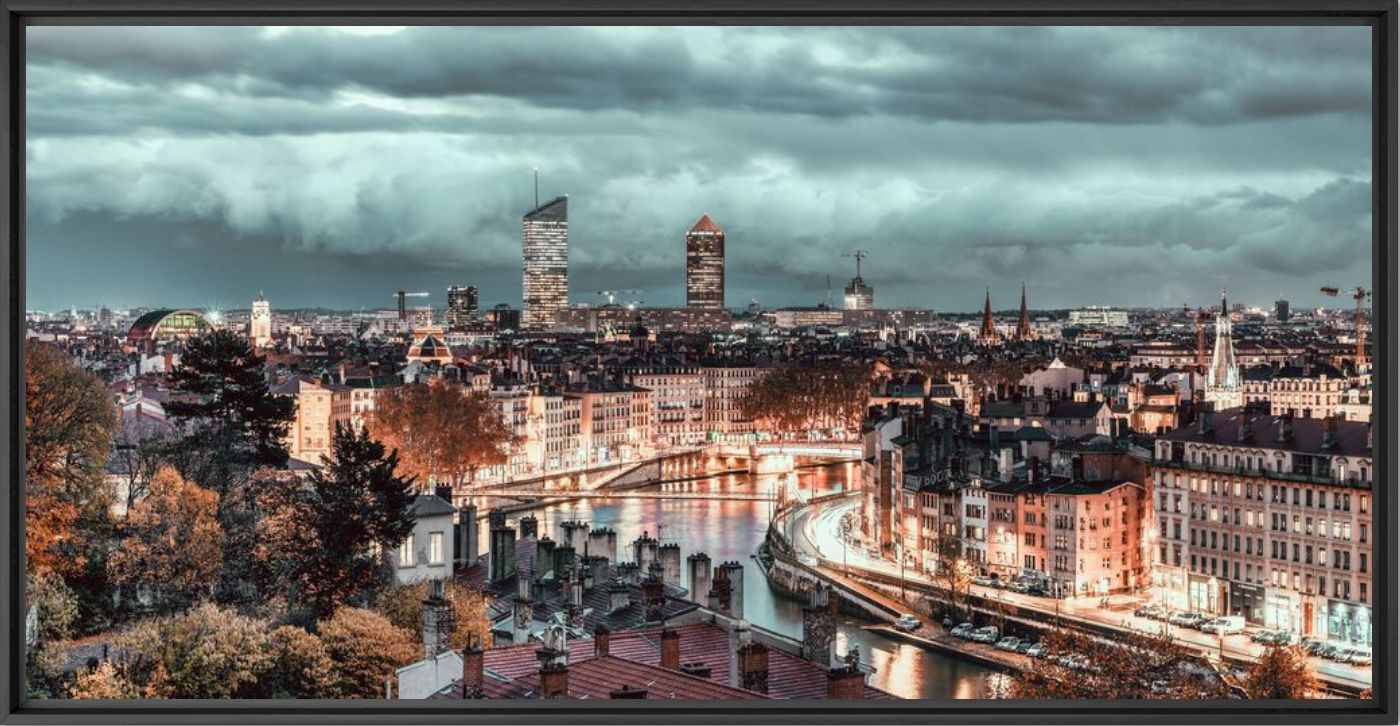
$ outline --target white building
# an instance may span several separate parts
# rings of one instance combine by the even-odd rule
[[[452,554],[455,511],[450,503],[435,495],[417,495],[412,505],[411,513],[415,521],[414,529],[398,546],[388,553],[390,565],[399,584],[409,584],[428,579],[445,579],[452,575]]]

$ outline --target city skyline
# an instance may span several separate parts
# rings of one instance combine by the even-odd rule
[[[990,283],[996,310],[1014,309],[1020,279],[1028,280],[1032,309],[1209,305],[1222,284],[1239,300],[1262,306],[1281,295],[1298,307],[1335,306],[1317,287],[1370,283],[1370,40],[1364,28],[980,28],[574,28],[340,29],[34,28],[29,31],[28,308],[180,304],[237,309],[262,289],[277,307],[379,308],[394,289],[433,291],[437,309],[449,285],[477,285],[483,306],[520,300],[520,216],[531,208],[531,169],[540,168],[542,198],[571,194],[569,302],[601,304],[597,290],[635,288],[649,306],[685,304],[685,232],[703,212],[721,221],[727,234],[727,305],[738,309],[755,297],[766,307],[813,305],[840,294],[854,271],[851,250],[868,249],[862,274],[882,306],[973,312]],[[1000,72],[977,60],[1015,44],[1018,57],[1050,59]],[[1187,60],[1188,68],[1162,66],[1153,54]],[[707,53],[720,36],[729,52]]]

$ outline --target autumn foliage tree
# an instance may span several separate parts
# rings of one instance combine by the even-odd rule
[[[181,606],[193,600],[202,592],[207,592],[217,580],[223,563],[223,531],[217,519],[219,495],[183,479],[172,467],[166,467],[157,472],[149,484],[149,494],[132,508],[124,524],[121,544],[108,563],[113,581],[120,585],[145,584],[154,593],[157,605]]]
[[[1046,631],[1041,641],[1052,653],[1071,654],[1084,660],[1082,667],[1070,667],[1060,664],[1054,659],[1033,659],[1027,668],[1013,678],[1008,696],[1014,699],[1215,699],[1229,697],[1228,687],[1219,677],[1194,660],[1186,650],[1167,634],[1119,633],[1111,641],[1069,630]]]
[[[80,575],[105,527],[111,497],[103,482],[103,474],[117,422],[115,407],[98,377],[80,368],[61,351],[47,344],[30,344],[25,357],[25,424],[26,446],[25,497],[27,574],[33,578],[55,571],[70,579]]]
[[[260,684],[265,695],[274,698],[337,698],[338,676],[335,664],[321,639],[315,635],[295,626],[281,626],[271,632],[268,639],[269,664]]]
[[[340,696],[346,698],[382,698],[384,694],[384,683],[397,669],[418,659],[422,653],[407,631],[395,626],[381,614],[365,609],[346,607],[338,610],[328,619],[317,624],[320,638],[337,669],[337,686]]]
[[[741,414],[780,434],[803,433],[815,429],[843,428],[848,434],[858,431],[869,400],[871,372],[866,365],[847,361],[823,360],[807,364],[785,366],[771,370],[752,384],[739,402]]]
[[[371,436],[402,457],[403,472],[417,478],[423,486],[435,483],[455,486],[470,483],[481,468],[504,463],[514,436],[488,398],[456,384],[445,382],[415,383],[381,392],[367,423]]]
[[[1242,687],[1251,699],[1302,699],[1311,697],[1313,693],[1319,690],[1321,685],[1313,669],[1309,664],[1306,652],[1298,645],[1277,645],[1268,647],[1246,674]]]
[[[145,698],[220,698],[253,697],[260,695],[258,682],[270,665],[267,622],[206,602],[177,616],[150,619],[130,625],[114,639],[114,658],[122,673],[138,687]]]
[[[470,588],[454,580],[447,580],[445,584],[443,596],[450,604],[454,622],[451,648],[459,649],[472,644],[491,644],[490,630],[491,622],[488,610],[488,597],[483,591]],[[375,604],[375,610],[386,617],[392,624],[408,632],[416,642],[421,642],[423,602],[429,596],[429,582],[424,580],[411,584],[394,586],[381,592]]]

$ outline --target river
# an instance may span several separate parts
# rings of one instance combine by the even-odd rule
[[[531,511],[540,521],[540,533],[559,539],[559,523],[568,520],[586,521],[593,527],[611,527],[618,532],[619,558],[628,559],[632,541],[645,532],[663,541],[680,544],[682,559],[695,552],[707,552],[715,566],[732,559],[744,565],[744,613],[747,620],[762,627],[800,640],[802,603],[772,591],[752,555],[763,540],[774,505],[768,502],[685,499],[603,499],[570,501],[546,506]],[[990,669],[921,648],[861,628],[864,622],[843,617],[838,634],[838,652],[844,652],[849,642],[859,644],[863,659],[874,667],[871,684],[903,698],[938,699],[986,697]],[[840,491],[846,483],[859,475],[857,463],[849,463],[799,469],[794,476],[802,492],[820,494]],[[775,476],[718,475],[671,486],[683,486],[693,491],[768,492],[779,482]],[[682,586],[689,587],[687,568],[682,567]],[[524,512],[508,515],[512,522]]]

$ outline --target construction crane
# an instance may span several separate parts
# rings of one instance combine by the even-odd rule
[[[1331,297],[1338,297],[1343,293],[1351,295],[1355,301],[1355,326],[1356,348],[1355,355],[1357,368],[1367,359],[1364,326],[1364,301],[1371,296],[1372,292],[1359,286],[1351,290],[1342,290],[1336,287],[1325,286],[1321,288],[1321,292]]]
[[[611,305],[615,304],[616,298],[621,295],[638,294],[642,293],[642,290],[632,289],[623,289],[619,290],[602,290],[596,291],[596,294],[607,298],[607,304]]]
[[[407,320],[406,298],[411,297],[427,297],[431,294],[427,292],[411,292],[400,290],[392,295],[397,298],[398,312],[400,320]]]
[[[856,262],[856,277],[861,279],[861,263],[863,259],[869,256],[869,252],[861,248],[858,248],[850,253],[841,255],[844,257],[853,257]]]

